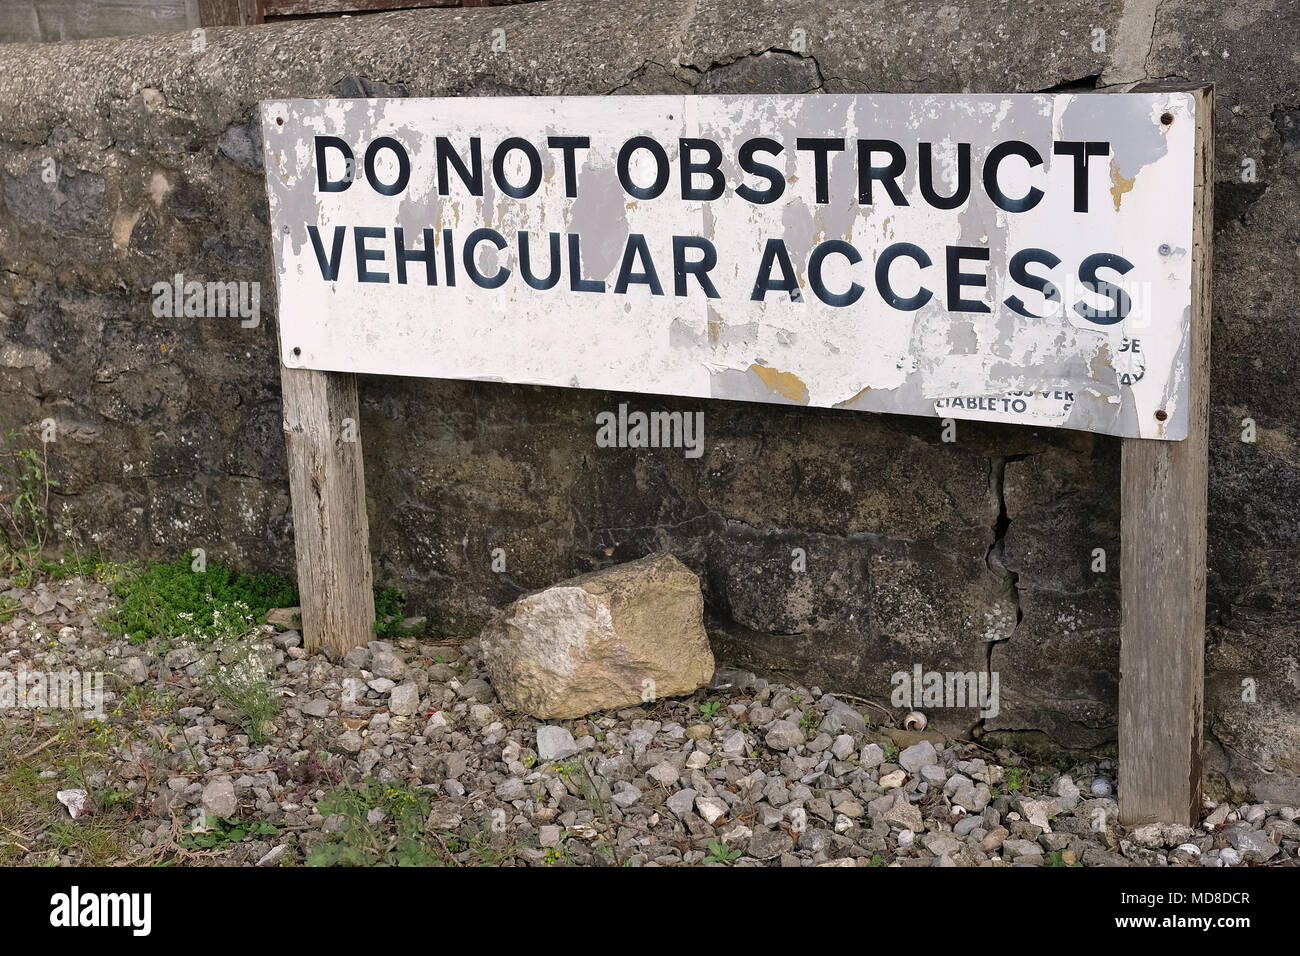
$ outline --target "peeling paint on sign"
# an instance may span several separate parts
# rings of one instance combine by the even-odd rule
[[[281,351],[286,365],[328,370],[542,384],[1023,423],[1145,438],[1182,439],[1187,435],[1194,120],[1191,94],[705,96],[295,100],[262,103],[268,190],[279,288]]]

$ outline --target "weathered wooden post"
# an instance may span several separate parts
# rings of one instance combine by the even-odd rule
[[[374,612],[371,563],[355,375],[287,367],[282,364],[283,420],[286,442],[304,642],[307,651],[323,648],[338,656],[373,639]]]
[[[1161,821],[1193,825],[1199,820],[1202,766],[1208,445],[1208,408],[1213,220],[1213,89],[1195,90],[1194,208],[1188,369],[1190,419],[1187,439],[1176,442],[1124,439],[1122,449],[1121,542],[1122,617],[1119,704],[1119,818],[1126,824]]]

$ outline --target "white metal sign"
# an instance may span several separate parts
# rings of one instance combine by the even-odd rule
[[[281,348],[285,365],[327,370],[542,384],[1026,423],[1146,438],[1187,437],[1194,121],[1191,93],[1144,94],[575,97],[268,101],[262,105],[268,191],[278,280]]]

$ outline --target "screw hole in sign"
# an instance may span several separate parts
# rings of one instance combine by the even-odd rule
[[[1154,416],[1157,420],[1162,422],[1167,420],[1168,416],[1167,412],[1162,409],[1155,411]]]
[[[1161,123],[1164,125],[1170,125],[1174,122],[1174,118],[1173,114],[1169,112],[1164,112],[1161,117]]]

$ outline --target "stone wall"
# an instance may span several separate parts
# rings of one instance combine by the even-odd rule
[[[235,320],[154,318],[149,288],[179,272],[192,280],[259,281],[270,316],[273,285],[255,106],[260,98],[367,95],[625,94],[670,92],[1041,91],[1111,87],[1148,78],[1216,83],[1218,103],[1206,722],[1208,786],[1278,800],[1300,800],[1300,447],[1292,393],[1297,350],[1291,326],[1300,291],[1300,14],[1294,4],[1174,0],[1110,3],[766,2],[631,0],[618,4],[558,0],[519,7],[401,13],[212,31],[201,53],[181,34],[0,50],[0,426],[28,429],[54,417],[60,438],[51,448],[61,535],[118,557],[173,557],[194,546],[246,567],[293,569],[273,320],[247,330]],[[960,423],[957,443],[943,444],[936,420],[706,402],[706,454],[596,448],[595,415],[626,400],[636,409],[698,409],[693,401],[477,383],[363,378],[362,421],[377,579],[398,585],[448,633],[473,634],[489,612],[524,590],[663,547],[702,573],[713,641],[720,656],[887,703],[894,671],[992,669],[1000,674],[1001,712],[980,726],[986,737],[1083,749],[1114,745],[1118,672],[1118,442],[1082,434]],[[946,730],[973,731],[976,715],[932,713]],[[1241,441],[1244,417],[1258,423],[1258,441]],[[1107,572],[1093,573],[1093,548],[1106,549]],[[492,572],[491,549],[505,549],[506,572]],[[794,548],[806,550],[807,572],[790,570]],[[506,51],[492,52],[495,27],[507,30]]]
[[[306,16],[364,15],[367,0],[336,0],[333,11],[303,15],[300,4],[288,0],[244,0],[242,6],[224,7],[218,2],[207,3],[206,10],[199,0],[0,0],[0,43],[51,42],[92,38],[190,30],[215,23],[250,23]],[[471,7],[498,6],[546,0],[387,0],[388,7]]]

